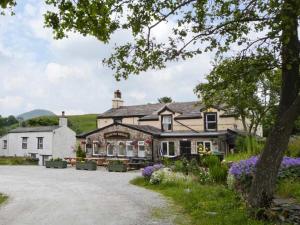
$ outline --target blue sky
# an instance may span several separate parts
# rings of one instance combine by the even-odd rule
[[[51,110],[56,113],[65,110],[67,114],[100,113],[110,108],[113,92],[117,89],[121,89],[126,106],[130,105],[157,102],[157,98],[164,96],[170,96],[176,101],[184,101],[197,100],[193,90],[197,83],[202,81],[211,68],[212,57],[207,53],[188,61],[169,64],[166,69],[158,71],[148,71],[137,76],[133,75],[127,80],[119,82],[115,81],[111,70],[102,66],[102,58],[109,56],[111,52],[111,46],[115,43],[120,43],[130,36],[125,33],[114,34],[110,45],[105,45],[91,37],[83,37],[78,34],[70,34],[69,39],[59,40],[53,40],[51,30],[43,28],[43,17],[46,7],[42,0],[20,0],[15,11],[16,15],[12,17],[8,15],[0,17],[0,111],[0,115],[6,116],[11,114],[16,115],[26,111],[39,108]],[[163,24],[154,31],[157,38],[162,40],[167,37],[169,24]]]

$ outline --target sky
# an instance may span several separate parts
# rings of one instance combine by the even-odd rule
[[[133,75],[127,80],[116,81],[113,75],[113,71],[102,65],[102,59],[109,56],[112,51],[112,46],[122,42],[130,37],[128,33],[115,33],[109,45],[105,45],[92,37],[85,37],[75,33],[70,34],[68,39],[58,40],[53,39],[52,31],[43,27],[43,14],[46,10],[46,5],[40,0],[20,0],[15,10],[16,16],[0,16],[0,116],[16,115],[35,109],[48,109],[59,115],[62,110],[68,115],[94,113],[101,113],[111,108],[113,93],[117,88],[121,90],[125,105],[131,105],[151,103],[155,103],[159,97],[168,96],[177,102],[198,100],[192,89],[199,83],[205,81],[205,76],[211,69],[212,55],[208,54],[201,55],[187,61],[181,61],[168,64],[166,69],[147,71],[137,76]],[[163,24],[154,31],[154,35],[160,40],[167,38],[168,24]]]

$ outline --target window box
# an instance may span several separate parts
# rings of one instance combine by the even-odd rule
[[[127,170],[127,165],[125,165],[122,161],[116,160],[114,161],[110,161],[107,168],[109,172],[126,172]]]
[[[59,160],[61,161],[55,160],[48,160],[50,161],[46,161],[45,164],[46,168],[55,168],[62,169],[67,168],[67,162],[65,161]]]
[[[97,163],[94,161],[86,161],[84,162],[76,162],[76,169],[79,170],[87,170],[92,171],[97,170]]]

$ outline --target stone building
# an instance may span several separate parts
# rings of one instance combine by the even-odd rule
[[[129,106],[125,106],[121,96],[121,92],[117,90],[112,101],[112,108],[98,116],[97,121],[97,129],[93,131],[77,136],[82,146],[86,151],[89,156],[98,157],[116,157],[129,158],[133,157],[144,158],[155,161],[162,156],[167,157],[188,156],[197,155],[200,148],[215,152],[222,152],[225,154],[232,148],[234,148],[234,138],[243,128],[241,120],[231,113],[221,107],[207,108],[198,102],[177,102],[166,104],[161,103]],[[262,127],[259,127],[259,135],[262,135]]]

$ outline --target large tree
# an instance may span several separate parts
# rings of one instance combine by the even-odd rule
[[[244,131],[248,132],[249,135],[256,134],[259,126],[267,114],[275,109],[279,99],[280,91],[280,71],[274,68],[274,62],[271,55],[271,57],[266,56],[262,57],[248,57],[228,59],[217,62],[212,71],[206,77],[208,83],[200,83],[195,89],[195,91],[198,95],[203,103],[208,106],[221,105],[228,110],[235,114],[242,122]]]
[[[300,101],[299,88],[300,84],[299,69],[299,44],[298,29],[300,6],[300,0],[158,0],[46,0],[46,2],[54,7],[53,11],[47,13],[45,17],[46,25],[53,28],[56,39],[66,37],[68,32],[73,31],[86,35],[91,35],[106,43],[110,40],[112,34],[118,30],[123,29],[131,31],[133,36],[132,41],[116,47],[114,53],[104,62],[114,70],[117,80],[122,77],[127,78],[129,74],[136,74],[149,69],[160,69],[166,66],[166,62],[182,59],[186,59],[210,50],[214,50],[218,56],[229,51],[240,56],[272,54],[277,60],[282,72],[282,81],[280,101],[276,122],[268,138],[258,163],[249,198],[250,205],[254,207],[268,207],[272,199],[278,171],[280,165],[295,121],[300,112]],[[172,31],[166,41],[161,42],[153,37],[153,30],[161,24],[167,22]]]
[[[173,102],[172,98],[167,96],[165,96],[158,99],[159,104],[160,103],[165,103],[163,104],[172,103]]]

